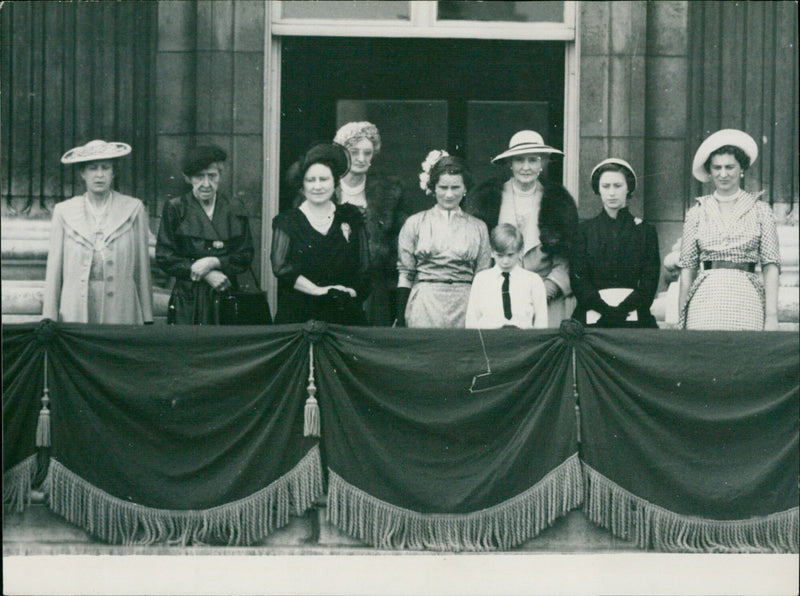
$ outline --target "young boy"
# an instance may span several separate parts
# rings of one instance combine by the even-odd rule
[[[547,298],[544,283],[538,274],[523,269],[519,264],[521,252],[523,248],[523,238],[519,231],[511,224],[500,224],[493,229],[490,236],[491,248],[495,263],[493,267],[476,274],[472,283],[466,316],[466,328],[499,328],[509,326],[524,328],[546,328],[548,324]]]

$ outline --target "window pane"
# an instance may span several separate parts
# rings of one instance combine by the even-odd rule
[[[489,2],[465,0],[438,1],[438,20],[502,21],[509,22],[564,22],[564,1],[493,1]]]
[[[282,18],[327,19],[391,20],[410,20],[409,1],[339,0],[334,1],[320,0],[310,1],[306,0],[292,0],[282,2]]]

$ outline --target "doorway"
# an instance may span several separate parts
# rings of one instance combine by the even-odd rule
[[[442,149],[465,158],[472,168],[477,182],[497,173],[489,158],[504,150],[512,133],[527,127],[539,131],[550,145],[563,148],[565,46],[564,42],[482,40],[313,37],[284,37],[281,41],[281,113],[280,170],[282,175],[313,141],[332,139],[339,125],[351,120],[370,120],[379,127],[383,147],[373,166],[376,170],[400,176],[406,191],[406,210],[413,212],[430,206],[432,200],[420,190],[417,178],[422,160],[431,149]],[[548,176],[560,181],[562,176],[562,160],[553,160]],[[281,192],[280,209],[290,208],[293,197],[289,192]]]

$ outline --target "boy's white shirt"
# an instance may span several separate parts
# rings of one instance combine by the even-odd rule
[[[502,286],[503,280],[502,271],[496,263],[492,268],[479,272],[473,280],[467,310],[465,327],[470,328],[498,328],[509,325],[525,329],[534,328],[547,328],[547,302],[545,286],[540,276],[517,265],[510,270],[509,293],[511,301],[512,319],[508,320],[504,317],[502,298]]]

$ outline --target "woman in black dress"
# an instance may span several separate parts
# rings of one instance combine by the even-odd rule
[[[368,289],[368,249],[363,218],[358,208],[350,204],[337,205],[335,192],[341,178],[349,170],[349,155],[343,147],[335,143],[320,143],[311,147],[301,161],[298,173],[302,180],[302,204],[273,218],[273,235],[271,251],[272,270],[278,279],[278,307],[275,322],[279,324],[297,323],[312,319],[347,325],[365,325],[365,319],[362,305]]]
[[[636,188],[636,175],[630,164],[621,159],[611,158],[599,163],[592,171],[591,180],[592,190],[602,198],[603,210],[595,217],[580,223],[570,262],[570,282],[578,303],[571,317],[585,324],[608,327],[656,328],[657,324],[650,310],[657,289],[660,271],[660,262],[657,233],[654,227],[631,215],[627,208],[627,199]]]
[[[172,324],[215,324],[218,314],[215,303],[223,292],[239,289],[237,276],[249,270],[254,254],[254,250],[247,217],[238,205],[234,204],[218,189],[227,154],[218,145],[198,146],[189,154],[183,166],[184,179],[193,189],[182,196],[170,199],[164,206],[156,247],[156,262],[166,274],[175,278],[175,284],[169,301],[168,322]]]

